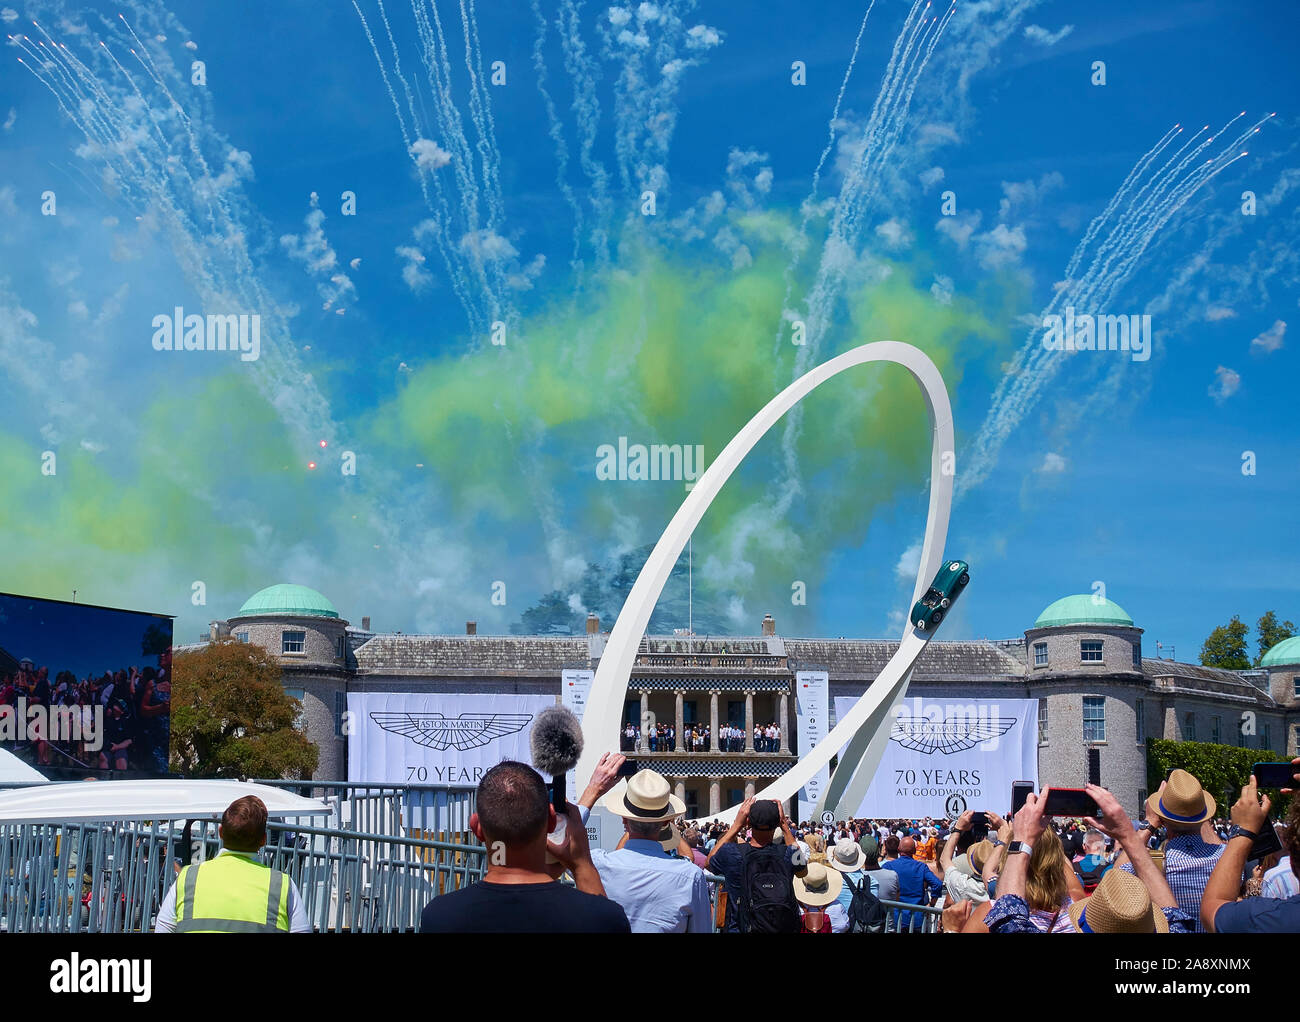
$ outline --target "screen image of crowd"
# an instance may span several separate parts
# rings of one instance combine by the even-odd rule
[[[1066,819],[1045,813],[1047,792],[1029,793],[1016,813],[966,812],[955,819],[851,819],[828,823],[789,820],[781,802],[757,797],[744,802],[732,823],[688,819],[667,778],[648,768],[620,779],[624,755],[606,753],[576,805],[569,805],[562,843],[549,840],[557,819],[545,780],[529,765],[506,761],[488,771],[480,785],[471,830],[493,853],[483,880],[432,899],[422,913],[421,932],[490,932],[1087,933],[1300,932],[1300,799],[1293,798],[1284,819],[1273,819],[1273,800],[1250,777],[1234,806],[1223,810],[1192,774],[1176,769],[1143,806],[1125,807],[1104,787],[1087,786],[1097,815]],[[597,804],[623,819],[625,833],[614,851],[588,847],[586,822]],[[1295,789],[1300,789],[1300,762],[1293,759]]]
[[[172,669],[172,621],[170,616],[0,592],[0,749],[17,756],[50,780],[76,780],[105,771],[114,775],[162,776],[168,773]]]
[[[0,745],[38,769],[50,768],[167,774],[168,766],[171,675],[171,654],[169,649],[157,655],[157,665],[132,665],[79,677],[69,670],[52,670],[24,658],[13,673],[0,673],[0,715],[12,714],[15,738]],[[0,728],[0,736],[8,733],[8,728]]]

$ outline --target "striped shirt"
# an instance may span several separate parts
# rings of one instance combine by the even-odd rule
[[[1292,870],[1289,856],[1284,856],[1277,865],[1265,873],[1261,892],[1262,897],[1280,899],[1287,899],[1300,894],[1300,882]]]
[[[1200,833],[1182,833],[1169,838],[1164,847],[1164,873],[1180,910],[1188,914],[1194,922],[1194,932],[1206,932],[1200,920],[1200,905],[1211,874],[1226,848],[1224,844],[1210,844],[1201,839]],[[1131,862],[1126,862],[1121,868],[1130,873],[1134,872]]]

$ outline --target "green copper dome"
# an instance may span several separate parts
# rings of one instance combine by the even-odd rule
[[[1034,625],[1035,629],[1075,625],[1133,626],[1133,620],[1119,605],[1107,599],[1096,599],[1093,595],[1081,594],[1064,597],[1054,602],[1041,613]]]
[[[293,584],[276,584],[263,589],[251,596],[240,609],[236,617],[256,615],[289,616],[309,616],[339,618],[338,612],[326,597],[310,587]]]
[[[1300,636],[1295,636],[1274,644],[1261,659],[1261,666],[1267,667],[1279,665],[1294,664],[1300,664]]]

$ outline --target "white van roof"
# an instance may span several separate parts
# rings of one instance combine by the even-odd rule
[[[324,802],[271,786],[234,780],[160,779],[91,781],[51,784],[0,791],[0,823],[50,823],[89,820],[135,820],[214,819],[219,817],[231,802],[246,795],[256,795],[266,804],[269,818],[313,816],[328,816],[332,810]]]

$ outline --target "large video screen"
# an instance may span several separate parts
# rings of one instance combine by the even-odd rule
[[[15,755],[51,779],[94,776],[111,772],[115,776],[154,776],[167,774],[169,758],[172,619],[166,616],[0,593],[0,748]]]

